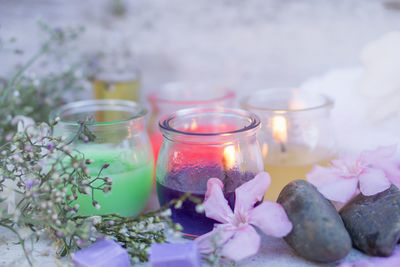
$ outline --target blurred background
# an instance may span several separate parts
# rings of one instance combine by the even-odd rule
[[[308,0],[304,1],[258,0],[241,1],[227,0],[188,1],[184,0],[89,0],[85,1],[39,0],[0,0],[0,83],[6,84],[22,68],[43,51],[47,56],[33,63],[24,73],[25,80],[43,99],[38,102],[38,106],[52,108],[63,103],[86,98],[122,98],[151,104],[150,133],[158,131],[158,121],[163,115],[182,107],[171,101],[168,109],[161,106],[165,99],[179,100],[183,96],[187,101],[216,97],[214,93],[206,93],[200,88],[230,90],[236,92],[236,104],[243,96],[262,89],[299,87],[313,92],[326,94],[335,100],[335,107],[332,113],[333,126],[340,148],[344,150],[355,150],[399,142],[398,129],[400,114],[400,76],[397,72],[400,67],[400,0]],[[173,94],[162,90],[167,82],[189,80],[193,86],[186,86]],[[43,116],[27,115],[40,120],[47,116],[48,110],[42,109]],[[151,92],[157,93],[152,98],[154,103],[148,98]],[[76,29],[84,29],[76,38]]]
[[[59,0],[0,0],[0,33],[3,39],[16,37],[15,47],[25,50],[23,55],[1,52],[0,63],[0,75],[6,75],[11,63],[28,58],[39,46],[43,33],[37,28],[37,21],[41,21],[52,27],[60,27],[82,25],[86,30],[74,48],[76,57],[101,52],[120,54],[130,64],[134,64],[141,72],[141,96],[168,81],[184,79],[191,79],[211,81],[226,85],[238,92],[275,87],[297,86],[309,77],[320,75],[332,69],[359,65],[360,50],[369,42],[394,29],[400,29],[400,1],[390,0],[345,0],[327,1],[315,0],[299,1],[261,0],[241,1],[215,0],[211,1],[161,0],[89,0],[85,1],[71,0],[67,1]]]

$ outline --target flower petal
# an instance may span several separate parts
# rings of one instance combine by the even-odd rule
[[[348,201],[355,195],[357,188],[358,182],[358,178],[344,178],[339,176],[335,168],[329,168],[323,167],[316,165],[306,176],[309,182],[316,186],[319,192],[324,195],[327,199],[344,203]]]
[[[235,203],[234,212],[236,213],[241,212],[239,213],[244,213],[253,208],[255,203],[262,200],[265,193],[271,182],[271,178],[267,172],[261,172],[249,181],[236,188],[235,193]]]
[[[228,241],[223,248],[221,254],[226,257],[232,260],[237,261],[241,260],[247,257],[254,255],[258,252],[260,245],[260,237],[252,226],[248,225],[244,225],[238,229],[233,238]]]
[[[200,252],[203,253],[207,254],[212,252],[225,243],[235,234],[235,229],[236,228],[229,224],[216,224],[213,230],[195,239],[195,241],[197,245]]]
[[[250,211],[249,216],[249,223],[255,225],[267,235],[275,237],[281,237],[285,236],[291,232],[292,228],[292,224],[288,218],[286,212],[280,204],[274,202],[268,201],[264,201],[264,202]]]
[[[400,187],[400,163],[395,157],[397,149],[397,145],[390,146],[380,147],[373,151],[365,151],[361,153],[360,158],[367,163],[374,169],[380,169],[384,171],[386,176],[390,181],[390,182],[394,184],[398,187]]]
[[[224,196],[222,191],[223,185],[219,179],[215,178],[210,178],[207,182],[207,190],[205,195],[205,199],[203,204],[204,206],[206,216],[222,223],[228,223],[233,216],[233,212],[229,206],[227,201]]]
[[[359,180],[360,178],[360,190],[363,195],[368,196],[374,195],[383,191],[389,188],[391,184],[389,180],[386,177],[384,171],[379,169],[367,168],[365,172],[364,173],[360,175]]]

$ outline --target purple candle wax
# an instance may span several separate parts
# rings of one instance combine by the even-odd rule
[[[170,244],[166,243],[160,244],[151,244],[150,262],[152,267],[201,267],[201,261],[200,254],[197,248],[197,245],[193,242],[189,242],[185,243],[180,243]]]
[[[127,267],[131,266],[129,258],[127,251],[118,244],[112,240],[103,239],[86,248],[85,248],[74,253],[73,258],[73,262],[75,267]]]
[[[241,172],[236,169],[231,169],[226,171],[219,165],[210,165],[199,168],[188,167],[167,173],[164,179],[157,179],[157,191],[159,200],[161,205],[168,203],[171,199],[177,199],[187,192],[189,192],[194,196],[204,200],[208,179],[213,177],[218,178],[224,183],[224,195],[232,209],[234,208],[235,195],[234,191],[237,187],[255,177],[252,172]],[[196,204],[190,201],[184,201],[180,209],[171,208],[172,213],[171,217],[173,221],[183,226],[183,231],[186,235],[195,237],[206,233],[212,230],[216,221],[206,217],[204,213],[199,213],[195,211]]]

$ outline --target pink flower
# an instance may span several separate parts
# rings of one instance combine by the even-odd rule
[[[373,151],[363,151],[358,158],[349,158],[349,157],[331,161],[332,167],[323,167],[316,165],[306,176],[309,182],[316,186],[319,191],[329,200],[345,203],[361,191],[362,194],[368,196],[377,194],[389,188],[391,184],[400,185],[400,168],[398,163],[394,158],[396,151],[396,146],[390,146],[386,147],[379,147]]]
[[[215,224],[214,229],[210,232],[196,239],[199,249],[203,253],[210,253],[220,247],[222,255],[232,260],[237,261],[253,255],[257,253],[260,246],[260,238],[253,226],[255,226],[268,235],[276,237],[282,237],[288,234],[292,230],[292,225],[281,205],[275,202],[265,201],[254,208],[255,204],[263,199],[264,194],[271,182],[270,177],[267,172],[262,172],[253,179],[243,184],[235,190],[235,207],[233,213],[222,193],[223,185],[219,179],[215,178],[209,178],[207,185],[207,190],[204,203],[205,212],[206,216],[222,223],[220,224]]]

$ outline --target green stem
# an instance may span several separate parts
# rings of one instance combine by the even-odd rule
[[[33,265],[30,259],[27,251],[25,247],[24,241],[16,230],[10,226],[2,223],[0,223],[0,226],[2,226],[8,229],[14,233],[17,236],[22,247],[26,258],[30,266],[34,266]]]

